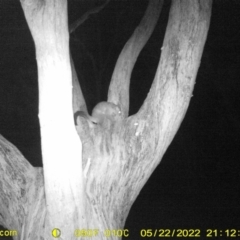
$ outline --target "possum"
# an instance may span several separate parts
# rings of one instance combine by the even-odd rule
[[[98,125],[103,126],[107,123],[109,124],[114,123],[120,120],[122,116],[121,117],[121,112],[120,108],[116,105],[112,103],[108,102],[99,102],[94,108],[92,112],[92,116],[88,115],[86,112],[82,111],[77,111],[74,115],[75,125],[77,125],[77,119],[78,117],[82,117],[89,121],[92,124],[90,125],[94,124]]]

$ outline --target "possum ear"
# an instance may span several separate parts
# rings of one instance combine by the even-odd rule
[[[88,115],[89,114],[83,111],[78,111],[74,113],[74,119],[75,125],[77,125],[77,121],[78,117],[81,117],[85,119],[92,124],[96,124],[97,123],[95,119],[92,117]]]

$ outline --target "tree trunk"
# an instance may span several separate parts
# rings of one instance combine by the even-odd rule
[[[22,234],[14,239],[52,239],[51,234],[57,235],[61,232],[59,239],[84,239],[88,236],[93,236],[99,239],[106,239],[105,230],[112,230],[108,239],[119,239],[123,234],[128,235],[127,231],[117,231],[123,227],[130,208],[147,180],[158,164],[177,131],[183,119],[190,101],[209,26],[211,11],[211,1],[199,0],[176,0],[172,2],[166,34],[162,48],[161,59],[150,91],[142,107],[136,115],[127,117],[129,105],[129,81],[133,65],[141,48],[142,40],[149,28],[156,21],[152,9],[146,12],[146,21],[140,23],[140,32],[136,31],[137,38],[133,37],[130,41],[131,47],[126,46],[117,65],[113,76],[122,76],[120,86],[118,77],[112,78],[108,96],[110,102],[114,102],[121,108],[122,114],[121,119],[108,125],[97,124],[93,126],[83,118],[79,119],[75,130],[72,111],[72,77],[69,53],[69,38],[67,20],[67,4],[65,0],[20,0],[35,43],[38,69],[39,93],[39,114],[43,162],[43,169],[35,169],[25,161],[13,146],[4,139],[0,143],[1,148],[0,163],[0,202],[0,224],[10,228],[15,228]],[[159,1],[153,0],[152,4],[160,11],[161,5]],[[133,50],[134,54],[128,54]],[[21,161],[16,160],[21,157]]]
[[[69,39],[67,15],[67,0],[36,1],[22,1],[22,6],[30,29],[35,43],[38,71],[39,93],[39,114],[43,163],[46,203],[47,209],[45,229],[46,233],[50,233],[55,226],[62,230],[62,235],[63,239],[71,239],[73,235],[74,230],[81,226],[86,226],[85,199],[83,188],[82,163],[82,153],[81,142],[76,132],[73,119],[72,102],[72,76],[70,63],[69,46]]]

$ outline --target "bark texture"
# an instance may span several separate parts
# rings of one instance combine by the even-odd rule
[[[0,161],[0,207],[0,224],[10,228],[16,227],[22,234],[14,239],[51,239],[51,230],[55,227],[61,229],[61,239],[70,240],[87,238],[75,229],[92,229],[97,231],[91,233],[98,239],[106,239],[103,231],[107,229],[114,230],[123,228],[129,210],[143,186],[153,171],[160,162],[162,157],[177,131],[184,117],[191,98],[194,85],[209,27],[212,1],[198,0],[178,0],[172,1],[168,24],[157,71],[151,88],[147,97],[138,113],[133,116],[128,117],[129,101],[129,81],[132,69],[139,53],[147,40],[144,35],[151,35],[150,26],[155,25],[157,13],[156,8],[161,9],[161,1],[152,0],[142,21],[120,55],[110,86],[108,100],[120,106],[122,111],[122,117],[119,121],[106,125],[97,124],[93,126],[83,118],[78,119],[77,134],[74,126],[72,110],[72,90],[71,86],[72,78],[68,45],[67,10],[65,0],[51,0],[47,1],[33,0],[21,0],[22,6],[36,46],[39,79],[40,101],[39,112],[41,128],[41,136],[44,166],[42,170],[31,167],[16,149],[2,137],[0,143],[1,150]],[[59,110],[64,113],[63,118],[56,122],[55,120]],[[120,239],[113,234],[109,239]]]

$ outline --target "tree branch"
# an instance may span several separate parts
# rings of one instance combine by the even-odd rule
[[[0,135],[0,207],[0,225],[2,225],[9,229],[14,229],[20,231],[29,206],[28,207],[27,201],[29,197],[29,189],[32,185],[33,181],[35,177],[35,170],[27,160],[23,156],[17,148]]]
[[[106,0],[104,4],[101,5],[96,7],[96,8],[91,9],[87,12],[83,14],[80,18],[73,23],[71,25],[69,28],[69,32],[71,33],[75,31],[78,27],[88,19],[91,14],[94,14],[99,12],[108,4],[110,0]]]
[[[166,33],[162,49],[161,59],[150,91],[143,105],[137,114],[127,119],[127,124],[123,138],[126,145],[126,151],[131,157],[122,157],[122,160],[126,158],[125,169],[123,166],[123,176],[131,176],[128,178],[117,178],[120,182],[119,186],[125,186],[125,188],[119,189],[116,199],[112,199],[112,207],[117,200],[121,199],[121,206],[116,207],[117,214],[127,215],[128,212],[133,202],[153,171],[160,162],[165,152],[175,135],[186,113],[190,101],[206,39],[210,23],[212,1],[198,0],[184,1],[176,0],[172,2]],[[124,160],[120,163],[124,165]],[[121,213],[117,211],[121,208]]]
[[[77,112],[77,111],[81,110],[85,112],[87,112],[87,108],[85,100],[81,89],[77,75],[74,64],[72,57],[70,55],[71,65],[72,74],[73,96],[73,113]]]
[[[119,57],[114,70],[111,81],[108,94],[108,101],[116,104],[120,106],[124,117],[128,117],[129,105],[129,93],[130,79],[133,68],[138,57],[141,51],[147,42],[151,35],[155,27],[159,17],[163,4],[163,0],[150,0],[148,7],[139,25],[135,30],[133,34],[124,47]]]

